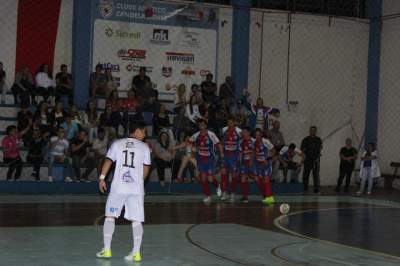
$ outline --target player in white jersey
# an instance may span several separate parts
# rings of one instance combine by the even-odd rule
[[[115,161],[115,171],[106,205],[104,226],[103,228],[104,246],[102,250],[95,255],[100,258],[111,258],[111,243],[112,237],[115,227],[115,219],[119,217],[123,208],[125,208],[125,213],[124,218],[132,222],[133,236],[133,250],[125,259],[129,261],[141,261],[140,247],[142,241],[143,231],[142,222],[144,222],[144,180],[147,176],[150,170],[151,160],[149,146],[143,142],[146,134],[145,129],[145,124],[141,122],[130,124],[130,136],[126,138],[114,141],[108,151],[102,167],[99,185],[99,190],[103,193],[107,190],[105,177]]]

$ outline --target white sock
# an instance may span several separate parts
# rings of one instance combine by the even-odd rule
[[[111,249],[111,243],[113,234],[115,227],[115,218],[107,217],[106,216],[104,223],[103,231],[104,243],[104,249],[109,250]]]
[[[133,239],[133,243],[134,245],[133,250],[133,254],[140,252],[140,250],[143,234],[143,227],[141,223],[136,221],[133,221],[132,223]]]

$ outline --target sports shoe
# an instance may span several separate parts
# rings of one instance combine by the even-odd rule
[[[371,192],[367,192],[367,195],[371,195]]]
[[[127,261],[131,261],[140,262],[142,260],[140,252],[138,252],[135,254],[134,255],[132,251],[131,253],[123,258]]]
[[[267,205],[274,204],[275,202],[274,197],[272,196],[268,197],[265,197],[262,201],[262,203]]]
[[[217,192],[217,196],[220,197],[222,196],[222,191],[220,185],[218,185]]]
[[[224,201],[228,199],[229,199],[229,195],[225,192],[223,192],[221,198],[222,201]]]
[[[112,256],[112,254],[111,250],[107,250],[103,248],[100,252],[96,253],[96,257],[99,258],[111,258]]]
[[[247,197],[242,197],[240,200],[241,203],[248,203],[249,201]]]
[[[231,193],[230,197],[229,201],[230,199],[230,202],[235,202],[235,193]]]
[[[204,198],[203,201],[203,202],[207,204],[210,203],[211,203],[211,198],[212,197],[208,196]]]
[[[70,178],[72,177],[66,177],[65,180],[65,182],[72,182],[74,181]]]
[[[53,182],[53,177],[52,176],[48,176],[48,180],[49,182]]]

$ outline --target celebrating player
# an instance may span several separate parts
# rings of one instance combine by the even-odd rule
[[[256,129],[255,136],[254,148],[255,152],[255,174],[258,179],[258,183],[262,179],[264,182],[264,198],[262,202],[265,204],[271,204],[275,202],[273,197],[271,188],[270,177],[272,173],[272,163],[271,158],[274,154],[275,150],[273,144],[268,140],[262,137],[262,133],[261,129]]]
[[[150,170],[151,160],[149,147],[143,141],[146,135],[144,122],[137,122],[129,124],[129,130],[130,134],[128,138],[117,140],[112,144],[108,151],[102,167],[99,183],[99,189],[103,194],[107,188],[105,178],[114,161],[115,163],[115,170],[110,193],[107,200],[105,214],[105,218],[103,230],[104,246],[102,250],[95,255],[100,258],[109,258],[112,256],[111,247],[112,236],[115,228],[115,218],[119,217],[124,206],[125,212],[124,218],[132,222],[133,238],[133,250],[129,255],[125,257],[125,260],[138,262],[141,261],[140,249],[142,240],[143,232],[142,222],[144,222],[144,179],[148,174]]]
[[[231,186],[231,201],[234,201],[238,180],[238,171],[240,140],[241,133],[241,129],[235,126],[235,122],[233,117],[229,117],[227,120],[227,127],[224,127],[222,131],[223,141],[223,147],[224,157],[222,169],[221,173],[222,189],[222,195],[221,200],[225,200],[228,199],[227,189],[229,181],[229,173],[232,177]]]
[[[245,126],[242,130],[242,138],[239,145],[240,149],[240,166],[241,182],[240,187],[242,195],[241,202],[246,203],[248,202],[248,177],[254,177],[253,163],[254,157],[254,139],[251,138],[250,133],[250,128]],[[264,188],[262,181],[255,177],[256,182],[259,187],[262,194],[263,194]]]

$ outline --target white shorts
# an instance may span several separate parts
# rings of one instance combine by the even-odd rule
[[[124,218],[130,221],[144,222],[144,195],[120,194],[112,194],[110,193],[107,200],[105,213],[106,217],[113,217],[118,218],[120,215],[123,207],[125,207],[125,211]]]

